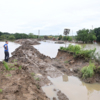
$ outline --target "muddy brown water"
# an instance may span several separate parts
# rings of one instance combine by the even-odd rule
[[[48,78],[53,84],[54,85],[47,86],[43,86],[42,88],[43,90],[50,99],[53,100],[53,97],[57,97],[55,98],[58,100],[57,93],[58,89],[59,90],[66,95],[69,99],[70,100],[100,100],[100,84],[94,83],[96,84],[88,84],[83,82],[79,79],[77,77],[64,75],[56,78],[52,78],[48,76]],[[55,89],[56,91],[53,90]]]
[[[39,42],[42,44],[33,46],[41,53],[43,53],[43,54],[52,58],[55,58],[57,54],[58,50],[61,46],[64,46],[65,48],[65,44],[57,44],[53,41],[48,41],[50,40],[43,42],[44,41]],[[70,43],[67,43],[66,46],[67,47]],[[71,43],[74,45],[75,45],[75,43]]]
[[[56,44],[55,41],[51,41],[47,40],[47,41],[44,42],[44,41],[39,42],[42,44],[33,46],[37,49],[38,49],[39,52],[44,53],[42,54],[52,57],[50,58],[55,58],[57,54],[58,50],[61,46],[64,46],[65,48],[65,44]],[[95,48],[96,48],[96,53],[97,51],[100,55],[100,43],[96,43],[92,44],[78,44],[82,46],[85,45],[84,49],[86,49],[90,50],[91,48],[91,50]],[[75,45],[77,43],[71,43],[67,42],[66,44],[66,48],[69,44]]]

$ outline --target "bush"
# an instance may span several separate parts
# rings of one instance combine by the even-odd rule
[[[72,41],[72,37],[68,36],[64,36],[63,39],[64,40]]]
[[[72,51],[70,52],[80,51],[81,50],[81,46],[79,45],[74,45],[68,44],[70,45],[66,48],[64,47],[60,47],[61,50]]]
[[[84,78],[92,77],[94,74],[94,69],[96,68],[94,64],[95,63],[91,63],[90,61],[89,66],[86,66],[81,69],[83,79]]]
[[[16,38],[12,35],[7,38],[10,40],[14,40]]]
[[[70,37],[69,36],[68,41],[72,41],[72,37]]]
[[[95,57],[95,54],[94,56],[96,49],[92,50],[82,50],[82,47],[79,45],[72,45],[70,44],[67,48],[65,47],[60,47],[60,50],[69,51],[69,52],[73,52],[73,53],[75,57],[80,56],[85,58],[86,59],[92,58],[91,59]]]

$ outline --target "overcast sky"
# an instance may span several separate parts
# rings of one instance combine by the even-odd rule
[[[71,36],[72,34],[72,29],[73,31],[74,36],[79,29],[87,28],[91,29],[93,24],[93,28],[98,27],[100,27],[100,0],[0,0],[0,31],[5,32],[9,32],[13,33],[17,32],[22,33],[30,33],[38,34],[38,30],[40,30],[40,34],[49,35],[54,35],[63,34],[64,27],[65,28],[67,28],[71,29],[70,34]]]

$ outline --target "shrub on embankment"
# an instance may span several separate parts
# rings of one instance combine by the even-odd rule
[[[95,77],[93,78],[100,76],[100,65],[99,67],[97,66],[93,63],[89,62],[89,65],[88,66],[84,66],[80,71],[81,73],[81,77],[84,79],[90,78]]]
[[[89,65],[84,67],[82,69],[81,68],[82,78],[86,78],[91,77],[95,74],[94,69],[95,71],[96,67],[94,63],[89,62]]]
[[[80,45],[71,45],[71,44],[67,47],[60,47],[60,51],[61,50],[73,53],[74,57],[82,57],[86,59],[91,59],[95,57],[95,54],[96,48],[92,50],[83,50]]]

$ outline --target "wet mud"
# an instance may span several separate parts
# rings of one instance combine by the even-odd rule
[[[0,100],[49,100],[49,99],[43,92],[40,87],[38,82],[36,81],[35,80],[30,73],[27,72],[23,67],[23,65],[21,71],[19,68],[20,66],[16,64],[16,65],[13,66],[14,62],[12,65],[12,63],[8,63],[15,69],[9,71],[5,70],[4,66],[1,61],[0,66],[0,91],[1,89],[0,94]]]

